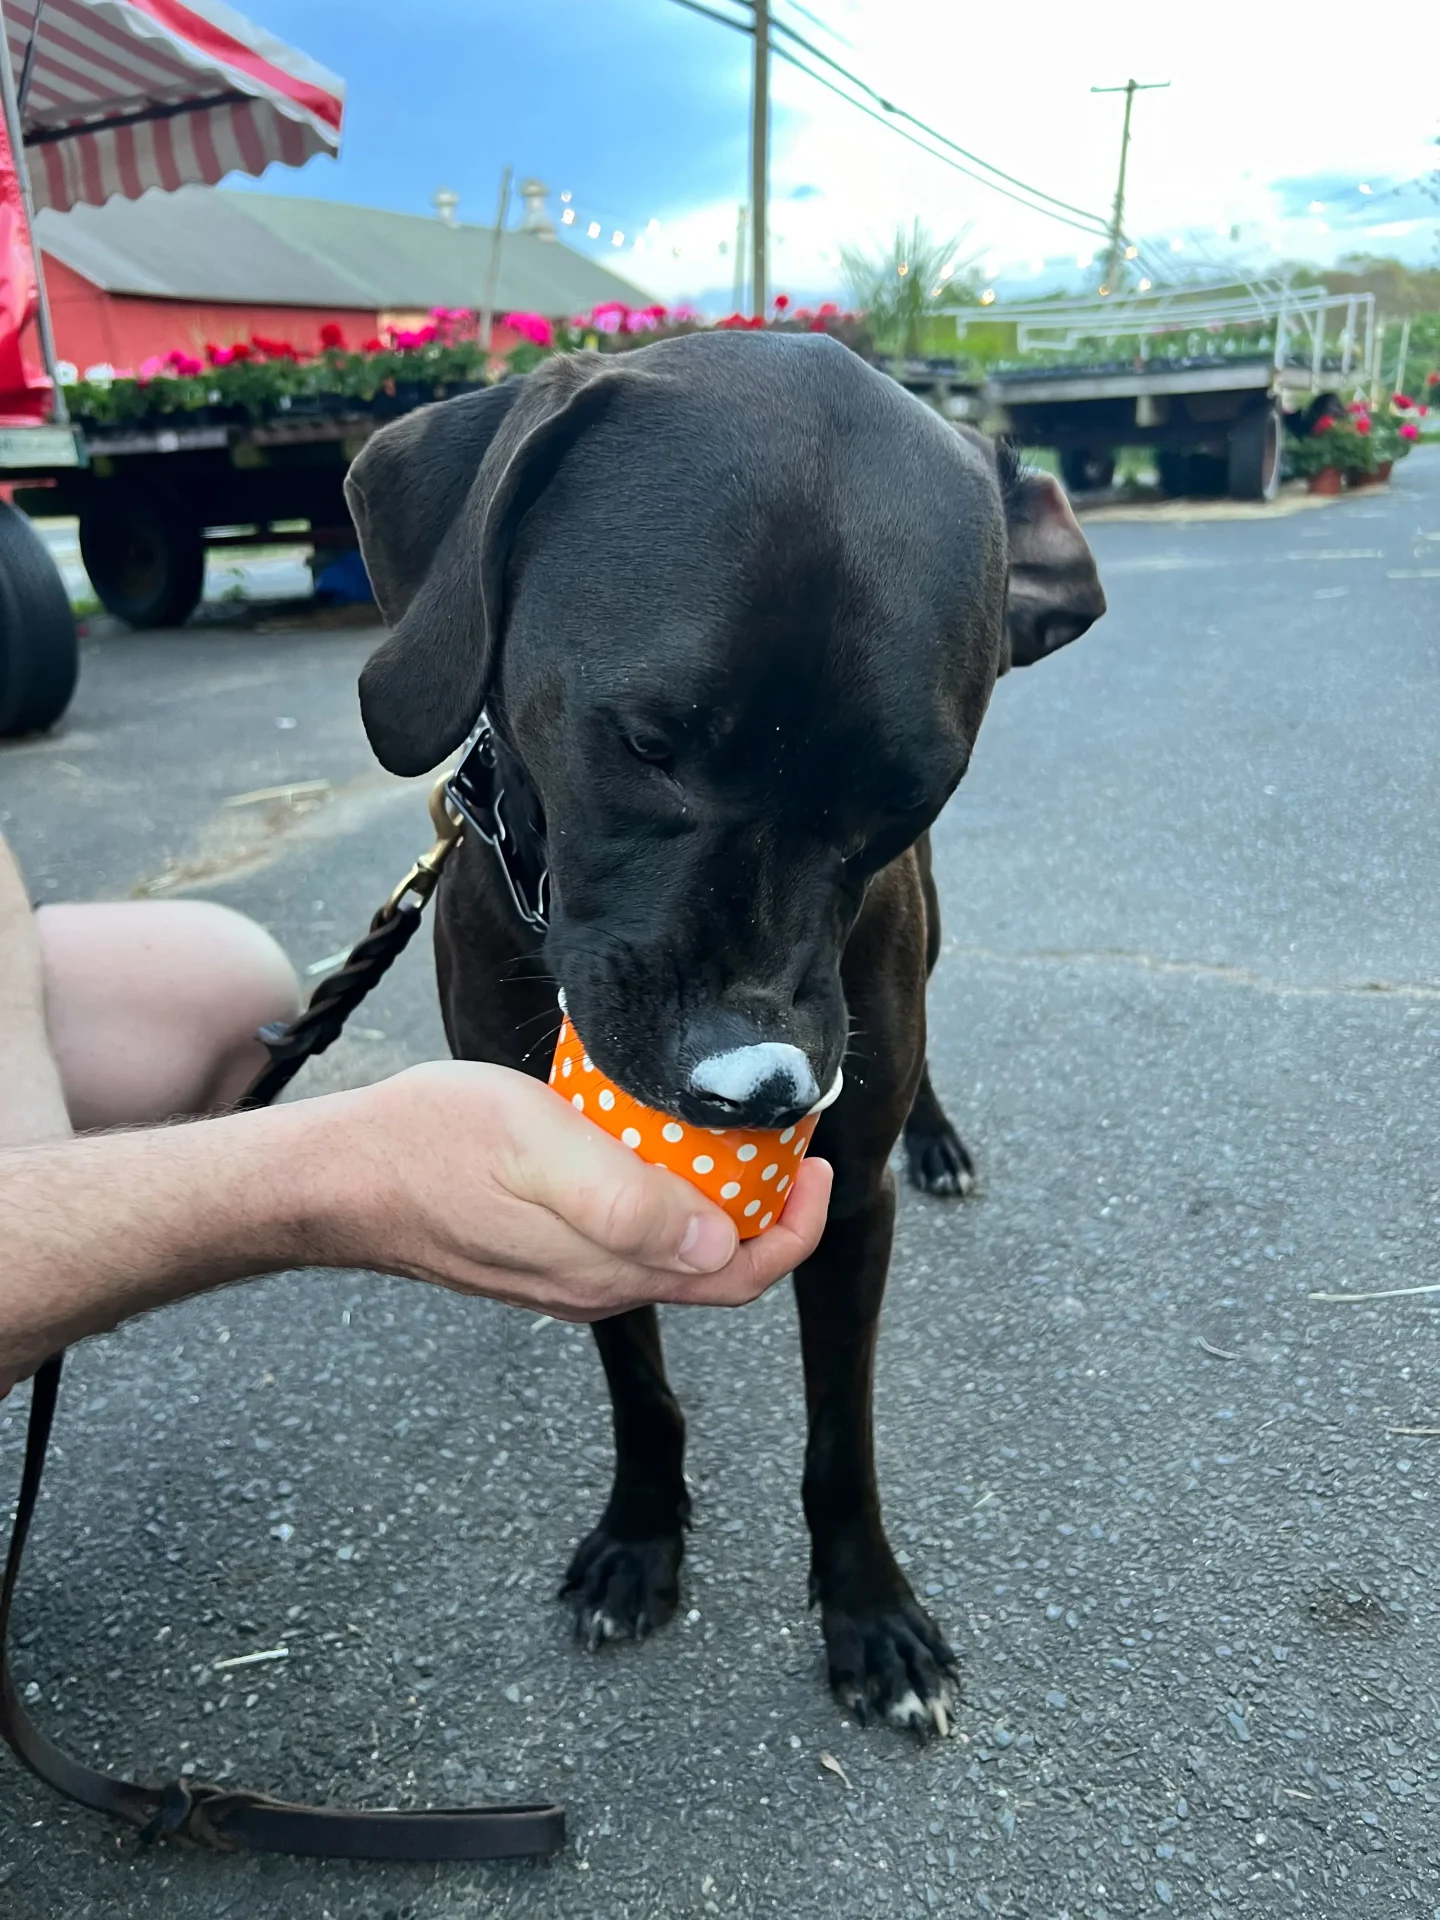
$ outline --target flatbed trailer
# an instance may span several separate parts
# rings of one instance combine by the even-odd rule
[[[1375,375],[1375,304],[1373,294],[1331,296],[1325,289],[1266,285],[1234,289],[1175,289],[1105,301],[1059,301],[992,307],[963,317],[960,324],[1014,324],[1017,356],[1035,363],[1002,367],[989,374],[983,393],[1001,432],[1020,444],[1054,448],[1070,489],[1109,485],[1120,447],[1154,448],[1162,484],[1170,492],[1226,492],[1238,498],[1273,499],[1280,483],[1285,431],[1305,433],[1316,418],[1369,387]],[[1182,351],[1172,353],[1166,343],[1183,335]],[[1206,351],[1216,341],[1231,349]]]
[[[15,503],[34,518],[77,517],[81,556],[97,596],[109,611],[137,628],[182,624],[202,597],[206,548],[303,543],[322,556],[354,548],[357,541],[342,492],[345,472],[370,435],[404,406],[372,412],[347,408],[246,422],[194,422],[183,415],[124,425],[74,428],[75,457],[63,465],[41,462],[2,473],[15,483]]]

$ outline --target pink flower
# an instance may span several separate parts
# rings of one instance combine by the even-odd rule
[[[701,322],[702,316],[697,308],[687,304],[681,304],[672,311],[670,317],[673,323],[679,325],[691,325]]]
[[[1412,442],[1419,440],[1419,429],[1413,422],[1406,422],[1399,425],[1398,432],[1400,439]]]
[[[539,348],[549,348],[553,343],[554,331],[550,321],[543,316],[532,312],[514,312],[506,315],[502,324]]]
[[[840,316],[840,310],[837,304],[833,302],[824,302],[817,310],[817,317],[823,320]]]
[[[168,373],[170,369],[168,360],[164,356],[153,355],[142,361],[138,371],[138,379],[143,383]]]
[[[178,377],[192,377],[204,371],[204,363],[200,358],[177,349],[171,352],[167,358],[170,371]]]

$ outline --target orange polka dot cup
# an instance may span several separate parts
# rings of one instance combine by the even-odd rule
[[[609,1080],[591,1060],[566,1013],[557,1043],[548,1083],[578,1111],[651,1164],[679,1174],[729,1214],[742,1240],[757,1236],[771,1226],[783,1208],[822,1111],[838,1097],[843,1083],[840,1073],[828,1093],[798,1122],[781,1130],[718,1129],[692,1125],[666,1113],[646,1107]]]

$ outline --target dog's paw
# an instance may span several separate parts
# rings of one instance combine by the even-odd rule
[[[903,1136],[910,1183],[923,1192],[938,1196],[967,1197],[976,1187],[976,1170],[969,1151],[949,1122],[943,1118],[939,1127],[908,1125]]]
[[[822,1618],[831,1686],[839,1702],[862,1725],[874,1721],[913,1731],[921,1736],[948,1736],[954,1719],[959,1663],[936,1624],[914,1599],[905,1599],[878,1613],[859,1615],[831,1606],[824,1609]]]
[[[596,1528],[577,1548],[561,1590],[561,1598],[569,1601],[574,1610],[576,1636],[593,1652],[612,1639],[643,1639],[671,1618],[678,1602],[678,1574],[683,1551],[683,1535],[678,1532],[640,1541],[620,1541],[603,1526]]]

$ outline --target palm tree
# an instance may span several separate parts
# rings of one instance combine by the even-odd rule
[[[949,241],[939,241],[917,218],[909,230],[897,228],[892,246],[870,251],[841,247],[841,262],[852,304],[866,313],[877,349],[914,358],[924,353],[931,319],[941,313],[977,303],[981,281],[977,266],[982,249],[963,252],[971,230],[970,223]]]

